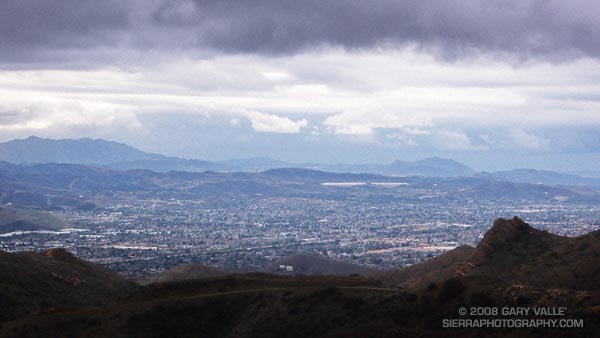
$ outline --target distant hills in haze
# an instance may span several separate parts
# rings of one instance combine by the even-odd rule
[[[72,226],[66,219],[51,214],[38,211],[6,207],[0,207],[0,234],[16,231],[54,230],[58,230]]]
[[[365,173],[399,176],[407,176],[411,175],[447,177],[473,175],[474,170],[456,161],[436,157],[413,162],[397,161],[390,164],[378,165],[315,164],[313,163],[295,164],[264,157],[237,159],[215,162],[193,159],[186,159],[145,152],[125,144],[98,139],[64,139],[60,140],[46,139],[32,136],[25,139],[17,139],[0,144],[0,161],[4,161],[17,164],[32,163],[65,163],[104,166],[120,170],[143,169],[159,172],[177,171],[200,172],[206,171],[237,172],[257,172],[277,168],[285,168],[294,167],[312,169],[334,172]]]
[[[499,181],[507,181],[517,183],[526,183],[552,185],[593,186],[597,186],[600,185],[600,180],[596,178],[583,177],[576,175],[544,170],[528,169],[515,169],[508,171],[501,171],[490,173],[478,173],[477,176],[481,178],[488,178]]]
[[[324,196],[328,198],[350,198],[354,196],[372,196],[379,199],[386,199],[411,203],[438,196],[440,202],[446,199],[468,201],[474,199],[482,201],[499,202],[528,201],[532,203],[548,203],[561,202],[598,204],[600,192],[596,187],[573,187],[496,181],[488,178],[466,177],[445,178],[416,176],[394,177],[372,174],[336,173],[300,168],[279,168],[256,173],[232,172],[190,172],[172,171],[161,173],[148,170],[119,170],[103,167],[75,164],[13,164],[0,161],[0,205],[15,208],[45,210],[91,210],[103,204],[105,199],[112,201],[126,201],[133,198],[190,199],[204,199],[223,201],[235,196],[242,198],[253,198],[259,196],[284,197],[307,197]]]
[[[48,163],[66,163],[105,167],[121,170],[143,169],[158,172],[180,171],[193,172],[215,171],[220,172],[257,172],[280,168],[303,168],[338,173],[361,173],[391,176],[458,177],[474,177],[497,181],[553,185],[577,185],[600,186],[600,179],[590,178],[556,172],[530,169],[520,169],[488,173],[478,172],[459,162],[449,159],[434,157],[411,162],[399,160],[389,164],[346,164],[290,163],[265,157],[261,157],[214,162],[195,159],[186,159],[145,152],[125,144],[99,139],[46,139],[32,136],[25,139],[16,139],[0,144],[0,161],[21,164]]]
[[[415,176],[438,177],[451,177],[470,176],[474,174],[475,170],[463,164],[453,160],[437,157],[432,157],[412,162],[398,160],[388,164],[359,164],[355,165],[345,164],[309,164],[303,165],[303,167],[320,170],[334,172],[359,173],[366,173],[390,176]]]
[[[25,139],[16,139],[4,143],[0,143],[0,160],[13,163],[68,163],[94,165],[106,165],[112,163],[131,161],[146,161],[159,160],[165,158],[165,156],[147,153],[125,144],[98,139],[61,139],[59,140],[47,139],[32,136]]]
[[[230,170],[228,166],[206,161],[185,159],[144,152],[131,146],[121,143],[99,139],[63,139],[59,140],[47,139],[32,136],[25,139],[17,139],[0,144],[0,160],[17,164],[30,163],[61,163],[80,164],[96,166],[104,166],[122,170],[139,169],[145,169],[160,172],[165,172],[174,170],[181,171],[204,171],[211,170],[215,171]]]

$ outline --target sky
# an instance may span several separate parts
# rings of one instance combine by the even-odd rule
[[[177,156],[210,160],[267,156],[291,162],[356,163],[385,163],[439,156],[456,159],[479,170],[533,168],[585,173],[600,169],[600,1],[519,0],[406,1],[335,0],[105,0],[1,0],[0,5],[0,142],[32,135],[51,138],[102,138],[127,143],[143,150]]]

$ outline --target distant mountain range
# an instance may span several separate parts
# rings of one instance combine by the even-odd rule
[[[15,163],[71,163],[93,165],[106,165],[112,163],[135,161],[143,161],[160,160],[165,158],[165,156],[147,153],[125,144],[98,139],[62,139],[58,140],[46,139],[32,136],[25,139],[16,139],[4,143],[0,143],[0,160]]]
[[[583,177],[576,175],[543,170],[527,169],[515,169],[508,171],[501,171],[490,173],[479,173],[475,176],[482,178],[489,178],[498,181],[504,181],[518,183],[528,183],[534,184],[557,185],[586,186],[600,186],[600,179],[596,178]]]
[[[413,175],[447,177],[472,175],[474,170],[462,164],[452,160],[439,158],[431,158],[413,162],[399,161],[384,165],[350,165],[316,164],[312,163],[296,164],[276,160],[266,157],[227,160],[219,162],[213,162],[195,159],[186,159],[145,152],[125,144],[98,139],[64,139],[60,140],[46,139],[33,136],[24,139],[17,139],[0,144],[0,161],[20,164],[27,163],[66,163],[102,166],[123,170],[138,169],[144,169],[160,172],[176,171],[199,172],[207,171],[232,172],[257,172],[277,168],[287,168],[292,167],[312,169],[334,172],[365,173],[399,176]]]
[[[479,173],[467,166],[454,160],[437,157],[429,158],[412,162],[399,160],[389,164],[344,164],[290,163],[265,157],[238,159],[216,162],[206,161],[198,159],[186,159],[145,152],[125,144],[98,139],[63,139],[59,140],[47,139],[32,136],[25,139],[17,139],[0,144],[0,160],[16,164],[51,163],[67,163],[106,167],[121,170],[143,169],[158,172],[180,171],[189,172],[215,171],[220,172],[257,172],[279,168],[303,168],[338,173],[361,173],[391,176],[458,177],[473,177],[506,182],[557,185],[586,186],[600,186],[600,179],[548,171],[528,169],[520,169],[488,173],[484,172]]]
[[[389,164],[358,164],[354,165],[350,164],[306,164],[300,165],[301,167],[332,172],[361,173],[366,173],[390,176],[415,176],[438,177],[449,177],[472,176],[475,172],[473,169],[463,164],[453,160],[437,157],[434,157],[412,162],[399,160]]]
[[[67,163],[109,167],[122,170],[139,169],[145,169],[160,172],[165,172],[174,170],[181,171],[233,171],[229,166],[211,162],[198,160],[191,160],[151,153],[147,153],[125,144],[99,139],[63,139],[59,140],[47,139],[32,136],[25,139],[17,139],[0,144],[0,160],[16,164],[31,163]]]
[[[258,196],[283,197],[324,198],[343,199],[368,196],[372,198],[393,200],[397,203],[403,202],[410,203],[433,198],[440,203],[446,200],[502,202],[527,201],[531,203],[589,203],[596,205],[599,200],[600,190],[595,187],[571,187],[497,181],[489,178],[467,177],[444,178],[415,176],[397,177],[369,174],[337,173],[298,168],[288,168],[272,169],[257,173],[184,172],[174,171],[163,173],[146,170],[131,170],[125,171],[107,168],[74,164],[14,164],[0,161],[0,205],[16,208],[29,208],[45,210],[90,210],[102,205],[107,199],[114,202],[140,198],[178,199],[182,200],[201,199],[213,201],[225,201],[234,196],[242,198],[254,198]]]

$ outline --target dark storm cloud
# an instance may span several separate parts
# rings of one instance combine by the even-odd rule
[[[2,16],[0,23],[0,29],[3,43],[24,44],[49,44],[68,45],[73,42],[80,43],[93,44],[93,34],[101,30],[122,28],[126,25],[128,15],[126,9],[117,1],[77,0],[3,0],[0,5]]]
[[[123,5],[123,1],[111,0],[102,1],[92,0],[1,0],[0,5],[0,61],[12,61],[17,62],[37,58],[50,57],[54,59],[60,59],[68,56],[68,50],[85,49],[106,45],[115,45],[115,32],[122,33],[127,30],[130,7]]]
[[[154,21],[161,25],[178,25],[189,28],[197,38],[198,45],[208,45],[219,49],[240,52],[292,53],[301,49],[325,44],[350,48],[372,47],[376,45],[414,43],[426,48],[433,47],[450,56],[478,49],[484,51],[505,51],[522,55],[549,54],[576,52],[600,57],[600,22],[597,18],[600,6],[596,1],[492,1],[473,0],[451,1],[371,1],[357,0],[335,1],[313,0],[296,1],[274,0],[244,1],[197,1],[170,2],[155,12]]]
[[[133,49],[172,50],[213,50],[232,53],[250,53],[283,55],[323,46],[337,46],[350,49],[412,44],[450,58],[478,52],[489,53],[507,53],[524,57],[555,57],[581,55],[600,57],[600,21],[596,18],[600,10],[600,3],[596,1],[522,0],[403,1],[327,0],[149,0],[111,1],[77,0],[3,0],[0,5],[0,60],[6,61],[11,55],[15,58],[30,49],[56,51],[104,46]]]

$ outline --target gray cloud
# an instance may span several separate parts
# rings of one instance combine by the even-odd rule
[[[61,51],[65,51],[64,57],[79,55],[72,50],[86,50],[106,46],[122,49],[173,51],[213,51],[229,53],[248,53],[284,55],[326,46],[354,49],[411,45],[447,58],[456,58],[475,53],[506,53],[521,58],[542,57],[551,59],[578,56],[600,57],[600,21],[596,18],[600,9],[600,3],[592,0],[561,1],[557,0],[496,0],[432,1],[298,0],[201,0],[105,1],[83,0],[4,0],[0,5],[0,62],[8,63],[31,59],[43,59],[49,55],[54,59],[60,59]]]
[[[76,47],[80,42],[94,43],[88,39],[100,30],[122,28],[126,25],[128,15],[126,7],[122,6],[119,1],[67,0],[3,0],[1,6],[3,15],[0,24],[3,43],[24,44],[56,44],[57,46],[74,44]]]
[[[113,0],[102,1],[88,0],[3,0],[0,4],[0,61],[9,62],[26,62],[38,59],[49,59],[50,62],[59,61],[64,58],[69,58],[72,50],[95,48],[106,45],[115,45],[117,36],[127,31],[129,13],[132,7],[123,5],[121,1]]]

